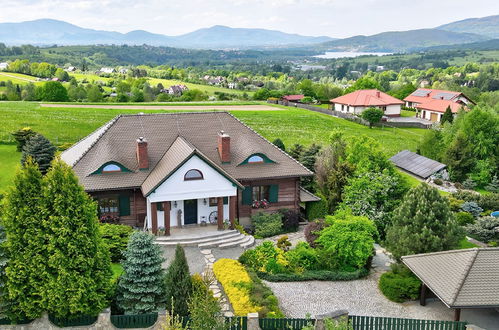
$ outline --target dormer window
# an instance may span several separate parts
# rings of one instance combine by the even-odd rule
[[[194,180],[203,180],[204,178],[202,172],[196,169],[191,169],[185,173],[184,178],[185,181]]]
[[[127,172],[131,172],[130,170],[119,163],[112,161],[104,164],[98,169],[94,172],[91,174],[103,174],[114,173]]]
[[[253,155],[248,158],[247,163],[262,163],[264,162],[264,158],[259,155]]]
[[[107,165],[102,168],[102,173],[115,172],[120,172],[122,171],[121,167],[116,164],[112,163]]]
[[[275,163],[275,162],[262,153],[257,153],[253,154],[248,157],[242,162],[238,165],[253,164],[273,163]]]

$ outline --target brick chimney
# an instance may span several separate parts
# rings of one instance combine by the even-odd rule
[[[148,144],[147,140],[143,137],[139,137],[137,140],[137,147],[136,151],[138,164],[140,170],[145,170],[149,169],[148,150]]]
[[[376,91],[376,97],[379,98],[380,98],[380,91]]]
[[[218,149],[220,158],[223,164],[224,163],[230,163],[231,159],[230,146],[230,136],[223,131],[219,131],[221,132],[218,135]]]

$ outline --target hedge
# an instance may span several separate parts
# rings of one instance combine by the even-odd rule
[[[344,281],[355,280],[366,276],[369,274],[369,270],[365,268],[362,268],[353,272],[327,271],[328,270],[305,271],[299,274],[271,274],[263,272],[257,272],[258,277],[264,280],[272,282],[281,282],[304,281],[316,280],[323,281]]]

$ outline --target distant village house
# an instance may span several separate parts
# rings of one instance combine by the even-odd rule
[[[401,107],[404,103],[404,102],[385,93],[375,89],[368,90],[358,90],[348,94],[329,100],[333,106],[333,110],[345,113],[348,113],[357,115],[362,113],[366,108],[375,107],[383,110],[385,116],[392,117],[398,117],[401,113]]]

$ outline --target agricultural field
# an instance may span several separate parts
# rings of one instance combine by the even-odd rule
[[[281,107],[282,111],[249,111],[245,110],[231,111],[232,114],[271,141],[279,137],[288,148],[297,142],[307,146],[313,143],[325,145],[328,140],[329,134],[334,128],[343,131],[346,137],[365,135],[372,137],[381,143],[387,154],[392,155],[403,149],[415,150],[418,143],[424,134],[425,130],[413,128],[370,128],[346,120],[302,109]],[[22,102],[0,102],[0,120],[3,124],[0,128],[0,147],[0,157],[2,161],[0,167],[0,192],[4,189],[14,174],[15,167],[19,160],[19,153],[15,152],[14,142],[10,132],[28,126],[44,135],[57,145],[76,142],[118,114],[165,112],[173,112],[176,110],[149,110],[74,108],[65,108],[63,103],[60,108],[41,108],[38,103]]]
[[[31,82],[39,84],[43,82],[37,81],[36,77],[31,76],[17,73],[4,72],[0,72],[0,81],[12,81],[12,83],[17,84],[23,85],[28,83]]]

